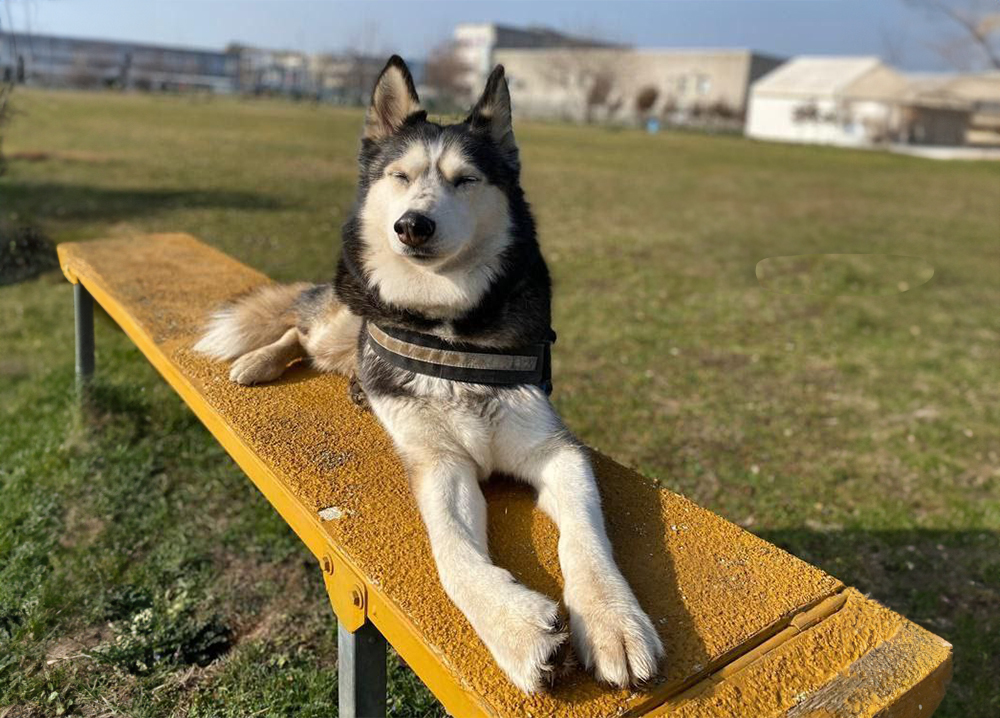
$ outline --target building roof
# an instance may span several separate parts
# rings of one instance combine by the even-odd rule
[[[514,35],[522,34],[530,37],[534,40],[551,46],[570,47],[602,47],[606,48],[619,47],[626,47],[622,43],[598,38],[572,35],[543,26],[530,26],[523,28],[501,25],[497,25],[498,36],[502,38],[507,33]]]
[[[485,33],[491,36],[495,49],[531,48],[536,47],[606,48],[627,47],[621,43],[603,39],[571,35],[542,26],[529,26],[523,27],[494,23],[459,23],[455,28],[455,37],[459,38],[470,32],[476,34]]]
[[[572,52],[587,55],[629,55],[639,57],[657,56],[662,57],[692,58],[707,57],[711,58],[726,57],[748,58],[753,57],[769,59],[780,63],[781,57],[763,54],[751,49],[739,48],[688,48],[658,47],[598,46],[594,47],[568,46],[547,46],[545,47],[497,47],[496,50],[506,56],[517,55],[544,57],[553,54]]]
[[[753,87],[753,92],[776,95],[806,96],[835,95],[842,91],[868,73],[881,66],[881,60],[876,57],[847,57],[801,56],[790,60],[756,82]]]
[[[981,108],[988,106],[1000,109],[1000,71],[976,74],[940,73],[906,73],[905,77],[908,83],[908,96],[929,103],[936,103],[941,106]]]
[[[961,98],[983,104],[1000,105],[1000,70],[977,74],[968,74],[955,77],[952,82],[947,85],[947,89]]]

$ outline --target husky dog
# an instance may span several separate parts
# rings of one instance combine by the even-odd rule
[[[615,563],[604,525],[597,486],[586,450],[566,429],[547,398],[545,369],[550,330],[550,278],[536,239],[534,223],[519,183],[520,162],[512,130],[510,100],[502,66],[496,67],[466,121],[444,126],[426,120],[405,62],[394,55],[379,76],[364,123],[357,204],[342,233],[343,249],[333,284],[267,286],[217,311],[195,349],[213,358],[234,360],[229,377],[242,385],[276,380],[293,360],[308,358],[317,368],[353,376],[353,394],[362,394],[391,437],[407,469],[444,589],[518,688],[532,693],[552,681],[567,634],[555,601],[522,585],[489,559],[486,504],[478,483],[501,471],[537,488],[539,505],[558,526],[564,597],[575,654],[601,680],[619,687],[655,676],[664,647]]]

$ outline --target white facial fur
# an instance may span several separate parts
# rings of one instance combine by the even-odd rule
[[[416,143],[402,156],[387,166],[383,175],[371,185],[360,214],[365,250],[365,259],[371,283],[387,303],[421,310],[442,317],[452,316],[475,305],[497,271],[497,258],[509,241],[510,221],[506,196],[500,189],[490,184],[456,147],[438,141],[431,144]],[[400,241],[392,225],[407,211],[421,212],[435,222],[435,235],[419,249],[432,257],[413,257],[413,250]],[[456,185],[456,180],[467,177],[475,179]]]

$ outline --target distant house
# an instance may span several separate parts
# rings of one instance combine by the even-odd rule
[[[938,80],[938,90],[952,97],[971,104],[972,113],[966,137],[967,144],[981,146],[1000,146],[1000,70],[977,74],[965,74],[946,76]]]
[[[719,123],[741,128],[750,84],[780,65],[782,59],[743,49],[636,49],[617,47],[610,48],[503,49],[495,51],[495,60],[505,64],[515,113],[529,117],[633,123],[652,118],[680,124]]]
[[[967,100],[911,81],[874,57],[806,57],[793,59],[757,81],[751,88],[745,134],[756,139],[863,147],[886,143],[904,143],[934,145],[959,145],[964,143],[972,107]]]
[[[235,87],[235,67],[232,58],[222,51],[134,43],[15,33],[0,33],[0,75],[17,82],[54,87],[93,87],[114,86],[153,89],[192,89],[231,93]]]

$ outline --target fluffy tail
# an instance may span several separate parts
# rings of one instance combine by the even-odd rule
[[[235,359],[251,351],[268,345],[278,340],[291,328],[297,325],[296,300],[303,291],[313,286],[307,282],[288,285],[265,285],[222,307],[211,315],[204,335],[194,346],[194,351],[219,360]]]

